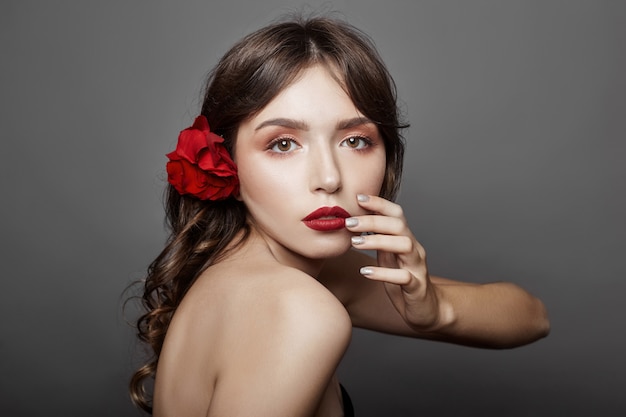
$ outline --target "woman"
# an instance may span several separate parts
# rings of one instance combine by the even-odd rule
[[[245,37],[224,56],[210,76],[200,116],[191,127],[181,132],[176,150],[169,154],[167,216],[172,231],[167,246],[150,267],[142,298],[147,311],[139,320],[139,337],[153,348],[154,359],[136,372],[130,385],[134,402],[156,416],[336,416],[352,414],[349,398],[333,374],[349,343],[352,326],[409,336],[486,347],[510,347],[528,343],[547,334],[549,325],[541,302],[516,286],[504,283],[473,285],[428,275],[425,253],[408,228],[401,207],[391,201],[399,187],[403,150],[394,84],[369,39],[350,25],[330,19],[317,18],[274,24]],[[152,405],[143,388],[145,378],[155,377]],[[351,248],[377,251],[376,261]]]

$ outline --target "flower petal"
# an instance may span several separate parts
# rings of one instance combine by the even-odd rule
[[[239,193],[239,184],[236,165],[223,144],[224,139],[210,131],[207,119],[203,116],[198,116],[191,127],[180,132],[176,150],[167,154],[169,161],[166,166],[168,174],[168,182],[182,195],[192,195],[203,200],[217,200],[224,199]]]

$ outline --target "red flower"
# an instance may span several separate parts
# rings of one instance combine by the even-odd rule
[[[203,116],[198,116],[192,126],[180,132],[176,149],[166,155],[169,159],[166,168],[168,175],[168,182],[182,195],[191,195],[203,200],[221,200],[233,195],[237,195],[239,191],[239,183],[236,166],[223,144],[224,139],[210,131],[207,119]]]

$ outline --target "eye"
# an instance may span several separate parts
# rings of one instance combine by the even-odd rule
[[[298,147],[297,143],[292,139],[286,138],[280,138],[275,140],[269,144],[268,149],[274,152],[281,153],[285,153],[290,152],[294,150]]]
[[[363,137],[357,136],[352,136],[342,141],[340,146],[343,146],[358,150],[361,149],[365,148],[371,145],[371,141],[368,139]]]

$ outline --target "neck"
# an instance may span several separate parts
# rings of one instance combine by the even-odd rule
[[[324,264],[325,259],[312,259],[301,255],[292,251],[269,238],[252,226],[251,229],[250,239],[257,241],[264,245],[274,259],[281,264],[295,268],[315,278],[318,276]]]

